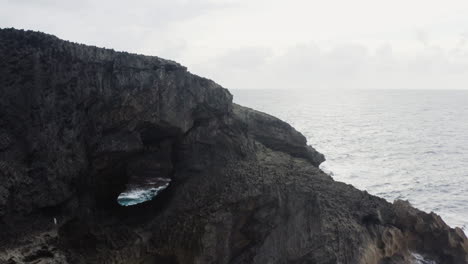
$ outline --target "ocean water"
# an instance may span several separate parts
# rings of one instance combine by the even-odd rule
[[[168,187],[171,181],[172,180],[168,178],[156,177],[152,179],[136,179],[131,183],[127,184],[126,189],[117,197],[117,201],[119,205],[124,206],[131,206],[146,202],[151,200],[155,197],[162,191]]]
[[[276,116],[289,123],[305,135],[309,143],[326,156],[327,161],[321,165],[322,170],[332,175],[335,180],[352,184],[357,188],[386,199],[391,202],[395,199],[409,200],[412,205],[427,212],[432,211],[442,216],[449,225],[461,227],[468,234],[468,91],[374,90],[315,91],[247,90],[231,90],[235,102]]]

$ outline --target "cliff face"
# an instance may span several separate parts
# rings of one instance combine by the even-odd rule
[[[461,229],[451,229],[437,215],[424,213],[401,201],[392,204],[342,183],[336,182],[317,167],[325,158],[306,143],[305,137],[284,122],[266,114],[234,104],[230,93],[212,81],[193,75],[177,63],[157,58],[119,52],[66,42],[45,34],[3,28],[0,32],[0,202],[0,263],[411,263],[414,259],[412,252],[441,263],[468,263],[468,242]],[[130,207],[120,207],[115,200],[132,178],[171,177],[171,185],[152,201]]]

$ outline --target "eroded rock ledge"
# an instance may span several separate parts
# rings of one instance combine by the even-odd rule
[[[214,82],[189,73],[185,67],[171,61],[71,43],[43,33],[10,29],[0,29],[0,258],[0,263],[288,263],[413,263],[412,252],[439,263],[468,264],[468,242],[462,230],[449,228],[438,215],[421,212],[401,200],[393,204],[334,180],[317,168],[325,157],[306,144],[305,138],[291,126],[269,115],[233,104],[231,94]],[[163,174],[171,179],[171,185],[151,202],[126,208],[119,206],[115,199],[133,177],[151,177]]]

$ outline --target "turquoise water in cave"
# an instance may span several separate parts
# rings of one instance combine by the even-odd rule
[[[138,184],[130,184],[125,191],[120,194],[117,199],[118,204],[122,206],[131,206],[143,203],[149,201],[153,199],[162,191],[168,187],[170,183],[170,179],[164,178],[156,178],[156,180],[142,183]]]

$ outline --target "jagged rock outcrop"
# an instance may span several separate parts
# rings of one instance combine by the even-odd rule
[[[306,139],[291,126],[271,116],[232,103],[230,93],[212,81],[193,75],[177,63],[158,58],[131,54],[66,42],[52,36],[36,32],[2,29],[0,33],[0,223],[0,263],[292,263],[412,263],[412,251],[439,263],[468,263],[468,242],[462,230],[449,228],[437,215],[422,212],[401,201],[392,204],[333,179],[317,168],[324,159],[323,155],[306,145]],[[152,177],[159,174],[172,179],[170,186],[152,201],[131,207],[120,207],[115,200],[133,177]]]
[[[281,151],[291,155],[291,156],[305,159],[311,162],[314,166],[318,167],[325,160],[324,155],[318,152],[310,146],[308,146],[306,138],[288,124],[270,115],[245,107],[235,104],[233,104],[234,115],[247,125],[247,129],[254,139],[270,149],[277,151]]]

